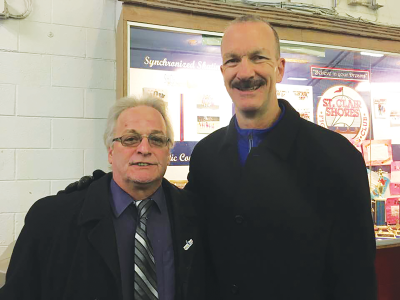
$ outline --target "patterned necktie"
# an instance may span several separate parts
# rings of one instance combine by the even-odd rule
[[[154,256],[153,255],[153,250],[147,235],[147,230],[146,226],[147,220],[147,216],[153,203],[152,199],[145,199],[140,202],[137,207],[139,217],[139,221],[136,228],[135,239],[135,255],[134,260],[135,264],[134,297],[135,300],[155,300],[159,299],[157,289],[157,281]]]

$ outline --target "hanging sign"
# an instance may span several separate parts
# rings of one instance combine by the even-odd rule
[[[349,87],[341,85],[337,85],[331,87],[324,92],[319,101],[317,107],[317,123],[321,126],[339,133],[358,144],[366,139],[369,130],[370,122],[368,109],[363,99],[359,93],[353,89]]]
[[[370,72],[367,70],[357,70],[347,69],[333,68],[321,67],[311,66],[311,78],[322,79],[338,80],[351,81],[355,81],[359,82],[363,81],[368,82],[370,81]]]

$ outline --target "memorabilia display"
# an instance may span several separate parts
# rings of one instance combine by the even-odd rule
[[[167,106],[168,104],[168,102],[167,91],[162,89],[150,88],[143,88],[143,94],[146,95],[152,95],[158,97],[166,102]]]
[[[382,197],[382,196],[384,192],[385,180],[384,182],[383,174],[381,169],[379,169],[378,181],[374,190],[377,194],[377,196],[373,198],[372,203],[372,208],[374,221],[377,227],[387,226],[386,225],[386,210],[385,205],[386,199]]]
[[[400,198],[387,198],[386,201],[386,219],[387,225],[394,225],[398,223],[399,223],[399,200]]]
[[[371,207],[376,228],[376,237],[380,239],[400,237],[399,210],[400,188],[400,95],[398,79],[398,57],[390,54],[382,54],[384,59],[363,54],[358,49],[346,49],[329,46],[305,44],[300,47],[291,41],[281,41],[281,56],[286,59],[285,74],[281,82],[276,85],[277,97],[286,100],[295,108],[302,118],[343,135],[363,155],[367,169],[371,195]],[[170,163],[165,176],[182,188],[186,182],[191,154],[196,143],[212,132],[229,124],[231,118],[235,112],[235,108],[225,88],[220,69],[221,62],[220,49],[222,33],[202,31],[183,28],[128,22],[128,47],[126,76],[127,95],[151,94],[161,98],[167,103],[174,133],[175,145],[171,150]]]
[[[197,119],[197,133],[204,134],[209,134],[217,129],[221,128],[220,127],[220,119],[219,117],[211,116],[198,116]]]
[[[374,107],[374,115],[376,119],[386,119],[387,115],[387,99],[383,98],[384,99],[373,99]]]
[[[299,113],[301,117],[307,120],[312,122],[314,120],[313,103],[313,91],[312,86],[293,85],[283,84],[277,84],[277,95],[278,99],[281,98],[287,100]]]
[[[396,183],[400,184],[400,161],[393,161],[391,164],[391,183]]]
[[[400,195],[400,183],[390,183],[390,193],[393,195]]]
[[[318,102],[317,109],[317,123],[321,126],[341,134],[350,140],[354,140],[354,143],[357,144],[365,140],[368,134],[370,123],[369,111],[363,98],[355,89],[344,85],[333,85],[324,91]]]
[[[393,160],[392,155],[392,149],[391,140],[367,140],[362,143],[362,150],[366,165],[376,166],[377,165],[391,165]]]
[[[373,131],[374,139],[377,140],[391,139],[393,144],[400,144],[400,93],[398,89],[394,88],[393,84],[382,82],[380,83],[372,83],[371,86],[372,102],[373,108],[372,113],[374,124]]]
[[[210,95],[203,95],[203,96],[198,98],[197,106],[197,109],[210,109],[214,110],[219,109],[219,106],[218,101],[213,95],[209,94]]]

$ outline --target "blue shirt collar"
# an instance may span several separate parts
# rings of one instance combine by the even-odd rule
[[[111,203],[112,209],[115,216],[117,218],[122,214],[129,205],[135,201],[131,196],[127,193],[111,178],[110,187],[112,196]],[[167,213],[167,208],[163,190],[161,185],[155,192],[155,193],[148,198],[152,198],[161,213]]]
[[[239,137],[246,138],[247,138],[251,133],[253,137],[255,136],[259,137],[263,136],[263,134],[272,130],[279,122],[283,117],[285,112],[285,107],[282,102],[278,102],[279,106],[281,110],[281,113],[278,119],[269,127],[265,129],[243,129],[239,127],[236,117],[236,115],[234,116],[235,124],[236,129],[239,135]]]

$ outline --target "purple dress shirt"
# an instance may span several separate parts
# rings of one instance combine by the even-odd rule
[[[153,248],[156,268],[158,292],[160,300],[174,300],[175,290],[175,277],[174,256],[169,216],[166,201],[162,187],[161,187],[150,197],[155,202],[152,206],[148,216],[147,227],[147,233]],[[138,219],[138,213],[133,198],[119,187],[114,180],[111,180],[111,192],[112,196],[110,200],[113,212],[113,221],[116,234],[118,252],[121,274],[123,300],[134,300],[134,247],[136,226]]]

